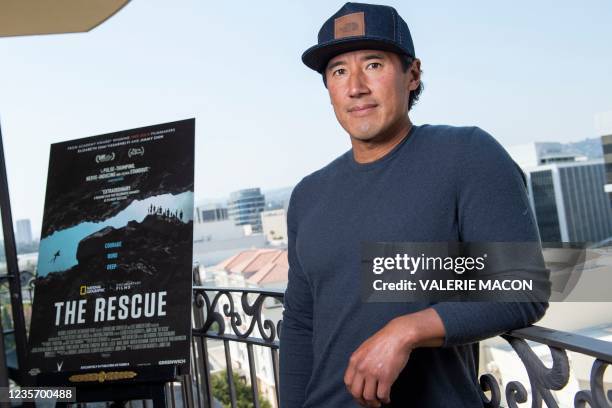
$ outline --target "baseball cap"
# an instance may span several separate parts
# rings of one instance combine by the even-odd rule
[[[381,5],[348,2],[325,22],[318,33],[318,43],[305,51],[302,56],[302,61],[310,68],[320,73],[324,71],[330,59],[341,53],[363,49],[375,49],[394,52],[415,58],[414,47],[410,32],[406,23],[393,7]]]

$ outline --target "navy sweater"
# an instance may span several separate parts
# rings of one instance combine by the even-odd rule
[[[477,377],[478,363],[478,341],[534,322],[543,316],[548,303],[491,303],[465,302],[429,304],[421,303],[362,303],[360,296],[360,243],[365,241],[380,242],[434,242],[438,241],[493,242],[537,241],[539,237],[529,205],[520,171],[505,151],[489,134],[477,127],[413,126],[407,138],[381,159],[365,164],[356,163],[351,149],[322,169],[304,178],[293,190],[288,213],[289,275],[280,341],[280,386],[281,408],[316,407],[359,407],[344,385],[343,378],[350,356],[363,342],[395,317],[433,307],[441,317],[446,333],[443,347],[416,349],[391,389],[392,407],[482,407]]]

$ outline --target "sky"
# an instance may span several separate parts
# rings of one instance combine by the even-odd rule
[[[40,235],[50,143],[194,117],[196,121],[195,200],[227,196],[232,191],[253,186],[268,189],[291,186],[350,148],[349,138],[336,121],[320,76],[301,64],[300,54],[314,43],[321,24],[344,4],[339,1],[236,1],[228,2],[132,0],[123,10],[89,33],[7,38],[0,38],[0,115],[14,219],[31,218],[34,236]],[[415,124],[476,125],[486,130],[505,146],[535,141],[576,141],[595,136],[594,114],[612,110],[612,54],[609,41],[612,36],[612,4],[608,0],[515,2],[468,1],[460,3],[446,0],[429,2],[389,1],[408,23],[423,70],[424,93],[410,115]]]

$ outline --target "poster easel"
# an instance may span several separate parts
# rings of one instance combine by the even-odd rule
[[[165,393],[166,384],[177,380],[178,366],[159,366],[157,367],[141,367],[127,370],[89,371],[49,373],[42,373],[37,376],[37,386],[66,387],[76,387],[76,403],[97,402],[114,402],[120,406],[127,401],[140,400],[152,400],[154,408],[164,408],[168,405]],[[67,406],[68,403],[58,403],[58,406]]]

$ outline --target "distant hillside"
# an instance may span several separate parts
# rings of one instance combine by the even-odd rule
[[[567,150],[569,152],[575,152],[586,156],[590,159],[599,159],[603,158],[603,150],[601,142],[601,138],[588,138],[582,141],[576,142],[564,143],[563,145]]]
[[[285,187],[273,189],[262,189],[262,193],[265,197],[266,203],[271,203],[275,204],[280,203],[288,203],[290,198],[291,193],[294,187],[293,186],[289,187]],[[194,204],[197,206],[201,206],[212,205],[217,204],[223,207],[226,207],[229,199],[229,197],[222,197],[218,198],[206,198],[199,200]]]
[[[294,187],[293,186],[289,187],[286,187],[268,190],[264,190],[261,192],[265,195],[266,201],[276,201],[274,202],[284,201],[288,202]]]

